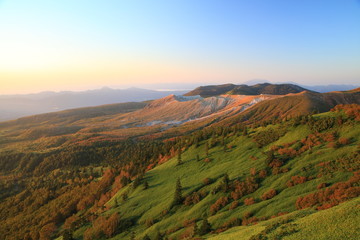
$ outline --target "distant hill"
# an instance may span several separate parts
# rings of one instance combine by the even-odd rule
[[[292,84],[279,84],[261,83],[263,84],[258,84],[251,86],[245,85],[238,85],[230,84],[220,85],[202,86],[195,89],[185,94],[185,96],[192,96],[199,95],[203,97],[207,97],[219,95],[223,94],[240,95],[258,95],[262,94],[277,95],[285,95],[291,93],[299,93],[308,90],[302,87]]]
[[[36,94],[12,95],[0,95],[0,121],[10,120],[25,116],[69,109],[117,103],[130,102],[140,102],[164,97],[170,94],[183,94],[185,91],[159,91],[136,88],[120,89],[103,88],[101,89],[78,92],[64,91],[66,92],[43,92]]]

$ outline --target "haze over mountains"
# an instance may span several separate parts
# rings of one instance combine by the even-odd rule
[[[12,95],[0,95],[0,121],[10,120],[29,115],[58,111],[68,109],[117,103],[130,102],[138,102],[160,98],[172,94],[183,94],[185,91],[159,91],[136,88],[120,89],[113,89],[106,87],[100,89],[78,92],[67,91],[61,92],[43,92],[36,94]]]
[[[25,117],[16,120],[0,123],[0,128],[12,127],[12,135],[4,134],[3,139],[11,140],[14,133],[17,132],[16,142],[20,139],[33,139],[65,135],[70,144],[81,133],[81,139],[97,139],[96,141],[103,139],[121,139],[129,137],[142,137],[146,135],[156,138],[190,132],[210,125],[219,126],[235,121],[240,121],[247,124],[276,119],[284,119],[309,114],[313,112],[325,112],[339,104],[360,104],[360,93],[358,89],[342,92],[319,93],[308,91],[294,85],[278,85],[260,84],[249,87],[245,86],[246,90],[251,90],[277,92],[282,91],[283,94],[261,94],[257,95],[229,94],[229,89],[240,89],[235,85],[225,85],[200,87],[186,94],[191,96],[171,95],[148,102],[135,102],[114,104],[68,110]],[[198,95],[215,95],[210,97],[202,97]],[[29,129],[24,132],[23,127]],[[240,85],[241,90],[245,85]]]
[[[26,116],[43,113],[59,111],[69,109],[117,103],[132,102],[139,102],[161,98],[172,94],[179,95],[185,94],[189,96],[192,95],[200,95],[204,97],[220,95],[220,94],[251,95],[265,94],[280,95],[290,93],[298,93],[307,89],[313,91],[319,92],[340,91],[353,89],[357,86],[349,85],[307,86],[306,87],[293,84],[272,84],[267,81],[261,80],[248,81],[249,86],[244,84],[240,85],[230,84],[216,85],[212,85],[196,88],[192,91],[178,90],[171,90],[167,91],[161,90],[151,90],[138,88],[118,89],[114,89],[106,87],[100,89],[77,92],[68,91],[58,92],[42,92],[35,94],[0,95],[0,121],[4,121]]]

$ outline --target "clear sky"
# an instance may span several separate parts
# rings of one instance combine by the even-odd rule
[[[46,90],[76,90],[94,88],[105,86],[138,86],[167,83],[201,84],[238,83],[253,79],[265,79],[276,82],[291,81],[309,85],[324,84],[360,84],[360,0],[162,0],[112,0],[62,0],[58,1],[46,0],[0,0],[0,94],[11,93],[36,92]]]

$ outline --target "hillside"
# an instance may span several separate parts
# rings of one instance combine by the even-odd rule
[[[181,165],[178,164],[178,156],[147,172],[142,178],[138,187],[131,185],[124,188],[112,197],[106,205],[108,209],[102,214],[110,215],[116,212],[121,213],[121,219],[129,219],[136,223],[131,231],[135,231],[140,240],[147,234],[153,239],[158,231],[173,239],[180,239],[193,234],[194,222],[200,229],[205,213],[214,233],[221,232],[232,226],[245,225],[266,220],[274,216],[287,214],[303,207],[296,204],[299,198],[318,191],[320,185],[324,183],[325,188],[335,187],[337,182],[345,182],[352,177],[351,171],[357,171],[360,166],[360,156],[358,150],[359,132],[352,129],[359,129],[358,125],[346,124],[340,127],[332,127],[316,135],[311,134],[311,130],[308,126],[300,125],[294,128],[292,122],[250,130],[248,136],[236,136],[230,132],[225,138],[225,145],[222,144],[221,135],[216,135],[206,141],[202,141],[198,147],[193,146],[185,146],[181,154]],[[254,139],[263,132],[270,137],[273,130],[280,131],[286,129],[279,137],[269,140],[259,149]],[[338,137],[354,140],[351,144],[336,148],[331,147],[331,136],[332,131],[338,131]],[[181,181],[183,201],[175,207],[171,207],[174,200],[174,194],[177,178]],[[271,164],[266,167],[267,155],[261,152],[276,149],[276,158],[281,159],[277,166]],[[311,151],[307,150],[301,150],[301,142],[310,141],[321,141],[315,144]],[[307,206],[320,206],[319,209],[332,207],[326,202],[314,202]],[[122,239],[128,237],[130,232],[122,232],[113,239]],[[337,114],[317,115],[320,120]],[[276,190],[274,195],[264,195],[272,189]],[[205,144],[211,145],[207,155]],[[317,239],[314,231],[309,239]],[[357,186],[354,190],[355,197],[359,194]],[[79,229],[74,235],[81,234],[84,229]],[[321,163],[331,162],[331,168]],[[353,221],[360,221],[355,213]],[[228,180],[224,181],[224,174],[228,174]],[[303,211],[299,215],[314,213]],[[145,181],[148,185],[147,189],[143,187]],[[355,187],[360,179],[356,178],[355,183]],[[351,239],[354,234],[345,239]],[[126,193],[126,199],[122,198]],[[243,189],[242,184],[247,187]]]
[[[270,99],[267,101],[261,102],[255,105],[251,108],[235,116],[232,116],[219,123],[226,124],[226,122],[239,121],[245,121],[251,123],[267,120],[271,121],[274,119],[292,117],[309,114],[315,112],[323,112],[328,111],[335,106],[339,104],[360,104],[360,93],[355,91],[351,92],[341,92],[319,93],[305,91],[297,94],[289,94],[279,98]]]
[[[305,236],[309,239],[316,239],[316,235],[305,224],[306,219],[313,221],[318,214],[340,204],[359,196],[359,180],[360,160],[359,143],[360,125],[359,94],[357,90],[348,92],[315,93],[306,91],[299,93],[283,95],[220,95],[215,97],[185,96],[172,95],[149,102],[116,104],[37,115],[1,123],[0,128],[0,233],[6,240],[19,239],[78,239],[129,239],[135,235],[135,239],[178,239],[223,237],[244,234],[253,240],[282,233],[281,229],[289,229],[286,237]],[[354,229],[344,230],[350,240]],[[355,214],[350,214],[352,221],[359,221]],[[323,221],[325,227],[332,223]],[[331,231],[322,233],[327,237]],[[290,220],[279,221],[289,216]]]
[[[244,85],[238,85],[230,84],[220,85],[202,86],[195,89],[185,94],[185,96],[194,96],[199,95],[203,97],[207,97],[220,95],[224,94],[235,95],[258,95],[262,94],[275,95],[285,95],[291,93],[299,93],[308,90],[299,86],[291,84],[277,84],[264,83],[258,84],[252,86]]]
[[[7,239],[20,239],[24,237],[35,239],[51,239],[62,235],[64,240],[71,236],[75,239],[130,239],[134,234],[138,240],[148,236],[152,239],[184,239],[193,236],[202,239],[214,237],[227,240],[227,234],[234,236],[246,234],[249,238],[259,234],[269,225],[269,234],[292,237],[305,236],[309,239],[317,239],[318,233],[306,227],[306,221],[316,221],[316,216],[333,212],[332,207],[338,205],[345,208],[352,222],[360,222],[359,216],[340,203],[356,197],[360,194],[358,185],[360,165],[359,138],[359,108],[356,104],[336,107],[332,112],[277,121],[263,126],[246,127],[238,121],[231,127],[220,127],[208,128],[166,141],[111,142],[99,144],[72,147],[67,145],[63,152],[58,147],[54,156],[47,150],[42,157],[35,153],[24,155],[2,151],[1,168],[11,171],[1,177],[2,200],[1,211],[1,235]],[[343,230],[345,239],[352,239],[357,230],[350,226]],[[184,102],[188,100],[172,96],[161,101],[175,101]],[[8,168],[10,161],[21,157],[15,169]],[[153,101],[139,112],[154,107]],[[322,221],[319,226],[328,226],[332,222]],[[281,229],[288,229],[285,234]]]

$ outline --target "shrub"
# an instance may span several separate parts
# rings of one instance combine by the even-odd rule
[[[229,208],[230,210],[234,209],[238,207],[239,203],[238,201],[233,201],[235,202],[232,202]]]
[[[244,199],[244,204],[248,206],[254,204],[255,202],[254,198],[252,197],[250,198],[248,198]]]
[[[275,189],[270,189],[270,190],[264,193],[261,198],[263,199],[261,200],[267,200],[272,198],[277,195],[277,193]]]
[[[290,180],[285,184],[289,187],[290,187],[300,184],[305,183],[307,180],[307,178],[303,176],[293,176],[292,175],[291,180]]]
[[[318,206],[317,208],[320,210],[329,208],[347,200],[355,197],[360,196],[360,187],[358,186],[360,179],[360,172],[355,172],[353,177],[351,177],[347,182],[341,182],[337,183],[332,186],[325,189],[322,189],[314,193],[309,194],[303,197],[299,197],[296,202],[297,209],[302,209],[314,206]]]
[[[204,180],[203,178],[203,183],[204,185],[208,185],[212,183],[212,179],[210,178],[205,178]]]
[[[222,208],[228,204],[228,197],[220,197],[214,204],[210,206],[210,213],[213,215]]]

